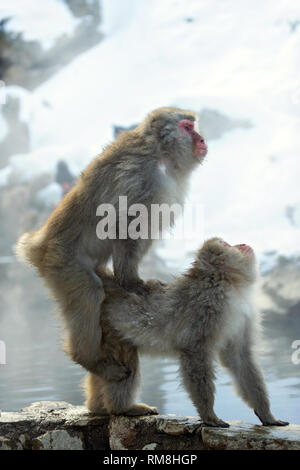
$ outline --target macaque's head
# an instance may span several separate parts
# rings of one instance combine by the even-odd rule
[[[198,133],[197,120],[197,115],[191,111],[182,110],[175,108],[160,108],[149,114],[145,122],[145,133],[155,134],[160,144],[162,149],[169,158],[174,158],[180,167],[185,164],[189,167],[201,162],[207,153],[207,146],[203,137]]]
[[[232,246],[226,242],[219,238],[212,238],[205,242],[203,246],[199,251],[197,255],[197,259],[194,266],[203,271],[222,273],[222,278],[226,279],[236,285],[244,285],[253,283],[256,278],[256,261],[254,253],[251,247],[245,244],[240,244]]]

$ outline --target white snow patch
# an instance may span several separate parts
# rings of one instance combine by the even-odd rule
[[[44,49],[51,48],[57,38],[63,35],[71,35],[78,24],[79,20],[73,17],[72,13],[64,2],[59,0],[45,0],[41,1],[31,0],[6,0],[6,2],[2,1],[0,8],[0,18],[12,18],[7,24],[6,30],[18,33],[22,33],[25,40],[29,41],[34,40],[39,41]]]

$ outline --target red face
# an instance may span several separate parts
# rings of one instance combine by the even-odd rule
[[[253,249],[248,245],[244,244],[237,244],[239,245],[234,245],[234,247],[239,249],[242,252],[246,254],[248,254],[253,253]],[[221,245],[222,244],[225,246],[231,246],[231,245],[224,241],[221,241]]]
[[[247,254],[253,253],[253,249],[248,245],[244,244],[239,244],[234,246],[244,253]]]
[[[179,127],[182,131],[187,133],[191,136],[193,143],[195,156],[204,157],[207,153],[207,146],[203,137],[198,134],[194,129],[194,124],[192,121],[188,120],[184,119],[186,120],[181,120],[179,123]]]

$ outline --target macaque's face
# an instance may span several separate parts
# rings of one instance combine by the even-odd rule
[[[207,153],[207,145],[204,139],[195,129],[195,122],[187,119],[182,119],[184,120],[180,120],[178,127],[182,134],[183,138],[190,142],[193,148],[193,153],[196,159],[196,160],[200,161],[204,158]]]
[[[198,253],[199,266],[209,271],[217,271],[225,273],[235,281],[233,282],[244,283],[254,282],[256,276],[256,262],[253,249],[248,245],[244,244],[240,244],[232,246],[223,240],[218,238],[214,238],[205,242],[203,246]]]
[[[254,255],[253,249],[248,245],[246,244],[239,244],[232,246],[230,244],[223,240],[221,240],[220,243],[224,246],[226,246],[236,248],[244,255]]]

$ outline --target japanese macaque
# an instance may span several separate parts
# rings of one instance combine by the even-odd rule
[[[123,240],[119,233],[127,233],[130,220],[127,210],[120,215],[119,196],[127,196],[127,207],[137,204],[143,204],[149,211],[152,204],[170,204],[183,202],[191,172],[203,159],[207,152],[206,142],[195,130],[196,115],[192,112],[171,108],[161,108],[149,114],[141,124],[132,130],[121,133],[117,140],[107,147],[102,154],[95,158],[81,175],[77,183],[63,199],[40,230],[23,234],[17,245],[17,256],[38,268],[39,273],[45,280],[60,308],[68,336],[65,348],[73,359],[91,371],[97,373],[99,365],[99,354],[101,342],[101,330],[99,326],[100,312],[99,308],[104,298],[104,293],[101,280],[96,273],[97,268],[105,266],[112,255],[115,278],[121,287],[145,294],[146,288],[138,276],[138,264],[152,243],[151,237],[135,239],[128,237]],[[115,223],[116,236],[105,238],[105,233],[99,233],[97,208],[105,203],[116,209],[117,215]]]
[[[170,355],[179,357],[183,383],[202,420],[206,425],[218,427],[228,427],[228,424],[217,417],[214,411],[214,361],[218,358],[231,373],[241,396],[254,411],[263,424],[283,426],[289,423],[275,419],[270,410],[270,405],[262,372],[255,358],[253,348],[256,335],[256,314],[251,292],[256,276],[256,265],[254,253],[248,245],[231,246],[220,239],[214,238],[205,242],[188,272],[169,284],[164,286],[149,281],[150,294],[146,297],[130,293],[119,287],[115,280],[106,272],[99,273],[107,296],[101,306],[101,323],[103,331],[103,342],[101,350],[102,364],[102,371],[97,375],[89,373],[86,379],[85,388],[87,398],[86,405],[91,412],[103,414],[125,414],[130,415],[155,414],[158,410],[143,403],[135,403],[139,380],[138,353]]]

